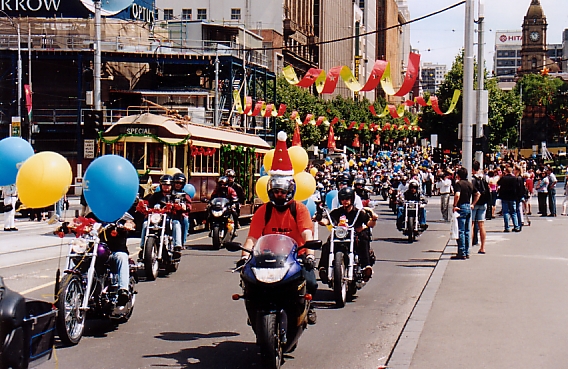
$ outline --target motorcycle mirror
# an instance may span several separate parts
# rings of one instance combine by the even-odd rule
[[[242,250],[242,247],[240,243],[236,242],[227,242],[223,243],[223,245],[228,251],[233,252],[234,252]]]
[[[309,241],[306,241],[306,242],[303,247],[311,250],[317,250],[321,249],[322,245],[322,241],[320,240],[313,240]]]

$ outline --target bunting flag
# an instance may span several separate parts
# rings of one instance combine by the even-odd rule
[[[290,84],[306,88],[312,86],[315,82],[317,93],[324,94],[328,94],[333,93],[337,85],[339,78],[341,78],[347,87],[354,92],[365,92],[374,90],[380,83],[386,94],[392,96],[403,96],[409,93],[415,83],[418,73],[420,61],[420,54],[410,53],[407,65],[407,70],[402,85],[398,91],[395,91],[392,82],[389,62],[381,60],[376,60],[369,78],[363,87],[357,79],[356,79],[353,72],[346,66],[337,66],[330,69],[327,75],[324,70],[311,68],[300,81],[294,70],[290,65],[284,68],[283,73],[286,79]]]
[[[353,129],[353,128],[356,124],[355,120],[354,122],[353,120],[348,127],[346,128],[350,130]]]
[[[326,120],[326,117],[322,116],[319,116],[317,120],[316,119],[316,124],[314,125],[319,126]]]
[[[292,146],[301,146],[300,129],[298,124],[296,123],[292,140]]]
[[[438,104],[438,100],[436,96],[431,96],[429,102],[432,107],[437,114],[442,115],[447,115],[451,113],[455,108],[459,99],[461,93],[459,90],[455,90],[452,99],[450,103],[450,107],[448,109],[445,113],[441,111]]]
[[[365,123],[360,123],[358,129],[358,130],[362,131],[361,130],[365,129]]]
[[[381,140],[380,139],[380,134],[377,134],[376,138],[374,142],[375,145],[380,145]]]
[[[27,109],[28,122],[31,123],[32,121],[33,116],[32,111],[32,93],[31,88],[29,84],[25,84],[24,86],[25,98],[26,109]]]
[[[336,148],[336,144],[334,134],[333,124],[331,124],[329,129],[327,146],[328,150],[330,150],[332,153]]]
[[[352,143],[352,147],[356,147],[359,148],[360,146],[359,136],[360,135],[356,134],[354,135],[354,139]]]
[[[285,104],[280,104],[279,108],[277,111],[274,104],[268,104],[261,100],[257,101],[253,108],[252,97],[248,96],[245,97],[245,106],[244,110],[243,107],[239,92],[238,90],[233,90],[233,102],[234,110],[239,114],[245,114],[249,116],[260,116],[268,118],[269,117],[282,117],[286,111],[287,107]]]
[[[280,117],[283,116],[286,111],[287,107],[288,106],[284,104],[280,104],[279,109],[278,108],[277,115],[275,115]]]
[[[310,124],[313,118],[313,114],[307,114],[305,119],[304,120],[303,124],[305,125]]]
[[[381,114],[377,114],[373,105],[369,106],[369,109],[372,115],[376,117],[381,118],[385,117],[390,114],[394,118],[400,118],[404,116],[405,107],[410,106],[417,104],[423,107],[431,106],[436,113],[440,115],[447,115],[453,112],[458,102],[459,98],[461,94],[460,90],[454,90],[454,92],[449,108],[445,113],[440,110],[439,105],[438,98],[435,96],[430,96],[430,97],[427,103],[422,96],[415,97],[414,102],[410,100],[406,100],[403,104],[398,106],[398,108],[391,104],[387,104],[383,110]]]
[[[268,117],[272,116],[272,113],[274,106],[273,104],[265,104],[267,103],[263,104],[260,114],[263,117]]]
[[[266,104],[262,101],[258,101],[255,105],[254,109],[252,112],[250,111],[247,113],[245,113],[246,115],[251,116],[255,116],[259,115],[260,112],[263,107],[263,104]],[[251,100],[251,106],[252,104],[252,98]],[[247,100],[247,104],[248,106],[248,102]],[[249,98],[248,96],[247,99]]]
[[[340,120],[338,119],[340,118],[337,117],[333,118],[333,119],[330,124],[333,126],[335,124]]]

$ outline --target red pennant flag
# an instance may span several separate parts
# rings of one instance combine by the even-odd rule
[[[410,119],[409,121],[408,117],[404,117],[405,124],[406,123],[410,125]]]
[[[299,125],[296,123],[292,141],[292,146],[301,146],[301,142]]]
[[[354,122],[353,120],[350,125],[349,125],[347,129],[351,130],[356,124],[355,120]]]
[[[330,127],[328,135],[328,141],[327,145],[328,149],[332,152],[336,149],[336,144],[334,135],[333,124],[331,124]]]
[[[365,123],[360,123],[358,129],[359,130],[361,131],[362,130],[365,128]]]
[[[359,148],[360,147],[359,136],[358,134],[355,134],[355,137],[353,141],[352,146],[355,147]]]
[[[305,125],[309,124],[309,123],[312,119],[313,118],[313,114],[307,114],[305,119],[303,123],[303,125]]]
[[[427,103],[422,96],[419,96],[415,98],[416,103],[423,107],[427,106],[428,105]]]
[[[272,112],[274,105],[272,104],[267,104],[263,117],[270,117],[272,116]]]
[[[263,101],[257,101],[257,102],[252,113],[251,112],[251,116],[255,116],[259,115],[259,114],[261,110],[263,105]]]
[[[380,136],[378,133],[374,142],[375,145],[380,145]]]
[[[316,121],[316,126],[320,126],[322,124],[325,119],[325,117],[323,116],[319,116],[317,120]]]
[[[370,107],[369,105],[369,110],[370,110],[373,116],[377,116],[375,109],[373,105],[371,105]]]
[[[330,123],[331,127],[332,126],[335,124],[339,121],[339,118],[335,117]]]
[[[246,96],[245,99],[246,102],[244,112],[243,110],[243,114],[247,114],[251,111],[252,107],[252,97],[248,96]]]
[[[280,104],[278,111],[278,115],[277,115],[278,117],[283,116],[284,112],[285,113],[287,107],[288,106],[284,104]]]

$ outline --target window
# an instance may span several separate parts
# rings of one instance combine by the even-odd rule
[[[136,169],[144,170],[144,166],[145,148],[144,143],[134,143],[136,142],[131,143],[129,142],[126,146],[126,159],[130,161]]]
[[[200,147],[192,146],[191,151],[191,155],[193,159],[192,173],[210,173],[208,174],[218,173],[218,168],[219,154],[216,148]]]
[[[197,9],[197,20],[206,20],[207,18],[207,9]]]
[[[172,20],[173,18],[173,9],[164,9],[164,20]]]
[[[147,168],[155,170],[162,170],[163,156],[163,144],[159,143],[158,144],[152,143],[147,143]]]
[[[231,11],[231,20],[240,20],[241,18],[241,9],[239,8],[232,8]]]
[[[192,9],[182,9],[182,20],[192,20]]]

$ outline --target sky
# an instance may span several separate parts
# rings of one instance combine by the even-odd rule
[[[464,44],[465,12],[465,3],[448,11],[411,24],[411,46],[421,52],[421,62],[428,62],[444,64],[450,69],[455,58]],[[531,0],[485,0],[485,47],[484,51],[487,69],[492,71],[495,40],[495,31],[510,30],[521,30],[524,17],[531,3]],[[539,0],[548,22],[547,35],[547,44],[562,43],[562,33],[564,29],[568,29],[568,0]],[[437,11],[460,2],[460,0],[407,0],[411,20]],[[477,4],[479,0],[474,0],[475,6],[474,16],[477,21]],[[477,54],[477,33],[474,33],[475,42],[474,51]]]

